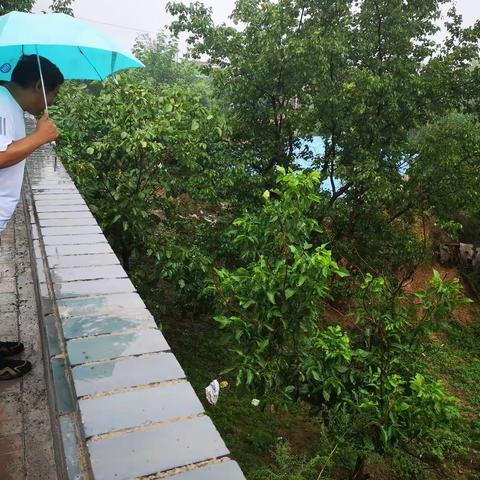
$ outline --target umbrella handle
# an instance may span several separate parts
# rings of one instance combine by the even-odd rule
[[[35,45],[36,54],[39,71],[40,78],[41,82],[43,95],[44,99],[45,109],[48,116],[48,105],[46,96],[46,92],[44,82],[43,76],[40,59],[38,51],[38,47],[39,46]]]
[[[38,51],[38,47],[39,46],[35,45],[36,54],[39,71],[40,78],[42,87],[42,91],[44,100],[45,108],[47,115],[49,115],[48,108],[48,104],[46,96],[46,92],[44,82],[43,76],[40,59]],[[55,154],[54,169],[55,172],[57,168],[57,158]],[[56,142],[52,141],[51,143],[50,141],[50,147],[53,148],[56,146]]]

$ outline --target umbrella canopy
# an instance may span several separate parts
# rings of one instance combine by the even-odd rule
[[[63,14],[33,14],[17,12],[12,12],[0,17],[0,80],[10,80],[12,71],[21,56],[35,54],[45,57],[59,68],[65,79],[102,80],[115,72],[126,69],[145,66],[129,52],[121,47],[106,35],[100,32],[76,18]]]

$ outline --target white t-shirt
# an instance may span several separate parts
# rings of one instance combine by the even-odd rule
[[[26,136],[25,125],[23,110],[10,93],[7,88],[0,86],[0,152],[7,150],[8,146],[14,141],[20,140]],[[0,169],[0,232],[5,228],[7,223],[12,216],[19,201],[24,174],[25,160],[6,168]]]

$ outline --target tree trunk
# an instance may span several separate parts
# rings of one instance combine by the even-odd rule
[[[355,467],[353,472],[351,476],[350,475],[350,480],[367,480],[371,477],[370,476],[369,474],[364,473],[365,461],[365,457],[361,455],[358,455],[357,458]]]
[[[127,274],[129,273],[130,269],[130,264],[131,248],[124,246],[123,245],[122,250],[122,264]]]

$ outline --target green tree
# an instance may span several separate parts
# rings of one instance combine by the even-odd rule
[[[455,86],[470,85],[474,69],[468,67],[478,54],[478,27],[462,29],[455,18],[455,40],[436,46],[430,37],[437,29],[440,2],[392,1],[366,0],[359,3],[357,9],[351,10],[351,2],[312,2],[304,30],[311,29],[312,35],[320,29],[319,41],[311,45],[311,50],[325,68],[312,68],[310,76],[313,80],[306,87],[312,98],[311,123],[316,125],[325,142],[325,153],[317,161],[318,166],[329,179],[331,187],[330,209],[323,215],[331,221],[332,233],[338,253],[344,255],[358,265],[388,274],[402,269],[411,272],[425,255],[425,248],[413,233],[412,225],[427,214],[432,204],[418,201],[418,182],[410,182],[403,172],[417,153],[409,138],[410,133],[436,116],[448,114],[452,106],[460,108],[473,98],[471,89],[457,88],[454,103],[442,102],[442,97],[452,88],[450,74],[445,74],[455,65]],[[437,191],[436,195],[450,196],[438,184],[426,175],[422,177],[424,189]],[[449,20],[456,14],[451,10]]]
[[[86,86],[72,87],[63,91],[60,106],[61,112],[68,108],[68,113],[61,116],[59,123],[62,134],[59,146],[62,157],[68,165],[114,246],[121,255],[125,268],[129,270],[131,255],[139,249],[144,252],[150,244],[155,243],[156,225],[164,215],[163,210],[167,203],[166,195],[172,195],[173,183],[168,176],[176,169],[184,172],[206,149],[204,129],[209,127],[219,140],[219,133],[214,127],[215,118],[198,103],[198,98],[176,88],[165,90],[160,97],[149,82],[140,82],[138,76],[120,75],[116,80],[109,80],[94,94],[89,93]]]
[[[433,42],[432,35],[437,31],[441,5],[449,2],[441,0],[365,0],[265,1],[237,0],[231,19],[242,25],[241,29],[214,24],[209,10],[199,3],[190,4],[170,3],[168,9],[176,18],[172,25],[173,32],[188,31],[193,56],[208,55],[217,95],[221,98],[232,129],[232,140],[254,152],[252,167],[263,175],[267,186],[275,174],[275,165],[292,166],[295,160],[295,149],[301,137],[317,134],[324,140],[325,152],[314,159],[313,165],[329,183],[329,198],[325,208],[319,210],[319,223],[328,222],[329,237],[333,240],[336,253],[365,268],[395,276],[401,267],[410,273],[425,255],[425,247],[412,232],[412,225],[429,213],[432,203],[415,201],[420,180],[411,183],[403,173],[416,156],[416,144],[410,143],[410,133],[438,116],[448,115],[452,109],[473,111],[477,106],[479,24],[469,28],[461,28],[461,19],[452,7],[447,15],[448,39],[440,46]],[[422,176],[423,189],[431,191],[437,187],[436,197],[449,195],[427,176]],[[308,149],[300,155],[308,156]]]
[[[0,0],[0,15],[3,15],[12,11],[30,12],[32,8],[35,3],[35,0]],[[53,0],[53,2],[49,8],[52,12],[56,12],[65,13],[73,16],[73,11],[71,7],[72,0]]]
[[[444,283],[438,272],[434,271],[433,276],[425,289],[409,295],[382,278],[374,278],[368,273],[355,295],[354,318],[358,328],[346,334],[352,344],[359,347],[359,352],[350,351],[351,362],[345,374],[339,369],[331,376],[342,389],[336,392],[340,403],[346,402],[344,411],[351,426],[347,434],[357,449],[357,459],[352,479],[359,480],[366,477],[364,471],[365,460],[371,452],[383,455],[391,454],[395,448],[415,456],[415,451],[426,458],[443,459],[442,439],[449,436],[460,415],[456,406],[456,399],[446,393],[443,384],[425,373],[421,360],[431,333],[450,320],[455,309],[460,305],[471,301],[462,295],[462,288],[458,279]],[[320,346],[320,365],[330,358],[330,362],[347,350],[331,349],[336,345],[322,334]],[[324,388],[329,382],[323,382],[321,395],[325,398]]]
[[[272,394],[282,394],[291,399],[301,398],[318,407],[328,425],[332,416],[341,418],[346,428],[339,435],[339,442],[348,441],[358,454],[351,480],[367,479],[364,468],[366,458],[372,453],[387,455],[399,448],[410,452],[412,445],[421,452],[442,457],[441,438],[450,434],[452,424],[459,417],[454,398],[446,394],[441,383],[424,374],[420,361],[431,332],[450,319],[455,308],[469,301],[463,298],[459,280],[444,283],[437,271],[425,290],[408,295],[395,283],[366,274],[361,284],[355,279],[349,315],[334,309],[338,320],[326,315],[334,285],[349,275],[334,262],[326,246],[314,248],[309,241],[318,229],[318,223],[311,217],[313,205],[321,200],[314,187],[318,184],[318,173],[296,175],[279,170],[278,188],[265,194],[265,204],[262,211],[236,219],[231,233],[233,242],[243,253],[244,264],[241,268],[217,270],[216,289],[220,315],[215,317],[229,338],[237,383],[251,388],[266,399]]]
[[[74,16],[73,10],[71,6],[73,0],[53,0],[53,2],[49,8],[52,12],[59,13],[63,13],[72,16]]]
[[[3,15],[13,11],[29,12],[33,6],[35,2],[34,0],[0,0],[0,15]]]
[[[201,73],[194,63],[186,59],[179,59],[179,53],[177,41],[167,36],[166,32],[161,32],[154,38],[146,34],[138,36],[133,47],[133,52],[144,64],[146,68],[139,73],[145,73],[154,79],[157,84],[164,85],[183,84],[187,86],[191,85],[201,78]]]
[[[242,267],[232,271],[226,268],[216,270],[216,290],[223,314],[215,317],[221,328],[226,329],[230,334],[232,352],[236,360],[236,374],[237,384],[254,385],[263,395],[282,390],[287,396],[298,389],[299,353],[305,346],[305,339],[315,335],[323,303],[329,296],[332,277],[347,274],[333,259],[330,251],[324,246],[314,248],[310,242],[311,236],[319,231],[319,224],[308,216],[320,198],[315,192],[319,179],[319,173],[295,175],[291,170],[288,174],[279,166],[278,188],[272,191],[274,198],[270,200],[270,191],[265,191],[265,204],[259,212],[245,214],[233,222],[233,226],[228,235],[232,243],[241,253]]]
[[[469,114],[452,113],[443,117],[436,119],[415,131],[411,137],[411,144],[415,152],[410,159],[409,177],[415,197],[410,200],[420,204],[424,202],[425,208],[432,207],[436,217],[444,221],[456,219],[462,216],[464,220],[477,218],[480,213],[480,191],[478,187],[480,183],[480,124],[477,118]]]
[[[131,271],[139,285],[150,291],[157,289],[160,278],[169,281],[182,300],[182,305],[193,304],[201,297],[215,257],[227,258],[235,254],[230,245],[220,244],[220,237],[226,226],[244,207],[253,203],[260,181],[247,170],[248,157],[231,146],[223,118],[214,106],[207,105],[198,90],[175,85],[161,88],[150,78],[131,72],[90,87],[69,85],[62,89],[58,108],[51,110],[62,132],[57,148],[64,162],[77,183],[126,269]]]
[[[193,32],[189,42],[193,44],[192,56],[198,58],[203,54],[208,55],[210,66],[217,67],[210,71],[219,96],[223,101],[226,114],[231,122],[234,139],[255,152],[255,161],[252,165],[257,172],[264,174],[273,174],[276,164],[285,167],[291,166],[294,156],[294,147],[298,145],[297,131],[302,111],[296,107],[306,79],[306,72],[298,51],[302,39],[300,35],[302,24],[297,3],[283,0],[275,3],[267,1],[238,1],[232,17],[235,22],[244,24],[244,28],[238,30],[224,25],[214,26],[210,11],[198,2],[188,6],[172,2],[168,6],[169,13],[178,17],[171,27],[175,34],[184,30]]]

